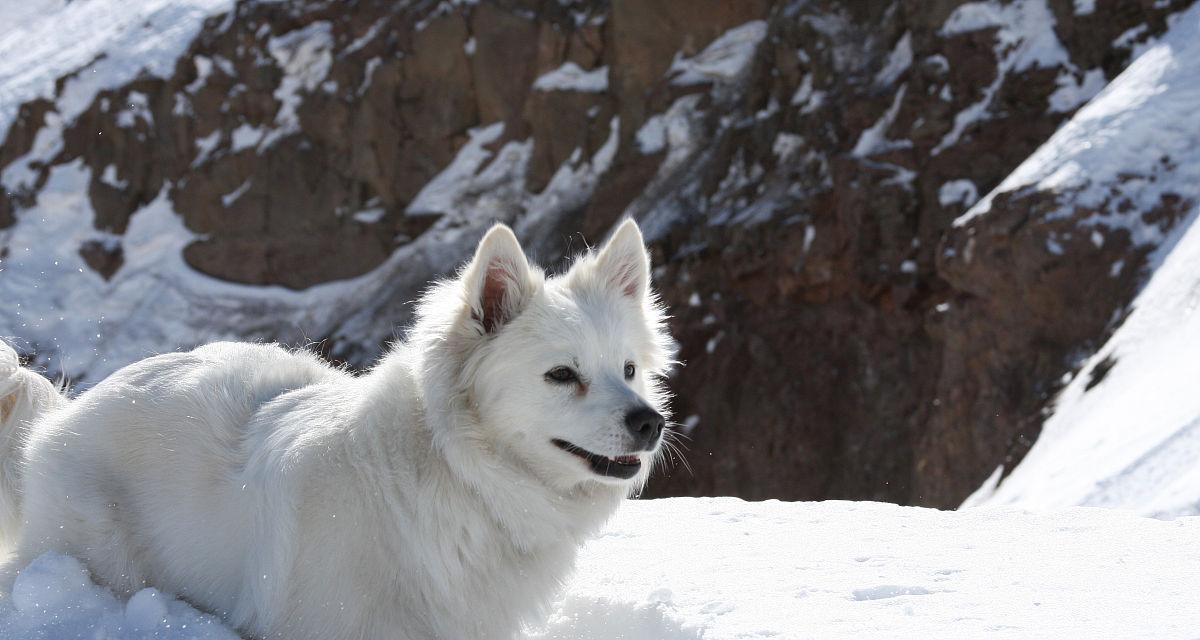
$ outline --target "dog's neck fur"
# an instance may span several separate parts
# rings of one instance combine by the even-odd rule
[[[409,444],[418,445],[394,458],[395,464],[418,464],[423,469],[419,482],[425,501],[438,507],[427,509],[417,531],[408,531],[403,537],[427,550],[420,557],[435,559],[441,569],[430,574],[443,576],[436,585],[444,598],[433,606],[445,609],[442,618],[466,624],[462,611],[474,611],[471,620],[487,619],[497,629],[511,628],[541,618],[574,565],[574,558],[583,540],[597,532],[619,505],[626,493],[623,487],[587,482],[565,492],[552,488],[491,437],[460,385],[461,369],[445,363],[454,361],[437,350],[454,348],[454,340],[428,339],[397,346],[378,366],[379,393],[396,393],[398,380],[414,382],[408,392],[417,394],[423,428]],[[438,637],[492,637],[491,633],[472,629],[441,628]],[[454,520],[437,518],[438,508],[459,510]]]
[[[449,363],[462,360],[409,351],[408,358],[412,365],[423,369],[421,390],[425,425],[430,436],[433,452],[446,462],[446,468],[475,495],[497,525],[506,532],[515,548],[522,553],[535,553],[549,545],[567,544],[576,546],[601,527],[626,495],[626,488],[598,483],[582,483],[567,491],[555,489],[544,482],[490,435],[496,432],[483,423],[460,379],[461,367]],[[424,349],[451,350],[455,348],[453,339],[425,342]],[[538,491],[512,492],[514,486],[537,486]],[[430,362],[444,363],[433,369]]]

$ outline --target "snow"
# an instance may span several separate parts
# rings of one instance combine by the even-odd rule
[[[986,485],[970,504],[1007,505],[1047,509],[1079,504],[1125,509],[1164,519],[1200,514],[1200,394],[1195,391],[1200,376],[1200,223],[1200,122],[1194,116],[1200,100],[1200,69],[1193,63],[1200,54],[1200,4],[1184,13],[1160,42],[1151,47],[1011,175],[995,192],[1030,188],[1066,195],[1060,207],[1043,215],[1061,217],[1080,207],[1099,211],[1081,223],[1097,245],[1096,226],[1128,230],[1134,243],[1151,250],[1145,270],[1152,275],[1132,304],[1130,312],[1105,345],[1089,358],[1059,395],[1035,445],[1021,463],[992,490]],[[1144,218],[1167,196],[1179,198],[1181,220],[1166,230]],[[960,219],[960,224],[988,212],[991,194]],[[1127,268],[1123,259],[1112,264],[1113,277]]]
[[[381,57],[376,56],[368,60],[364,68],[363,79],[356,91],[356,95],[363,95],[371,85],[376,71],[382,63]]]
[[[134,126],[136,121],[140,119],[151,125],[153,124],[153,118],[149,108],[149,103],[148,98],[145,94],[136,91],[132,91],[127,95],[128,102],[122,110],[117,114],[117,123],[119,127],[126,128],[130,128]]]
[[[801,149],[805,146],[805,138],[799,135],[785,132],[780,132],[776,137],[772,145],[772,153],[782,161],[786,161],[792,158]]]
[[[892,84],[911,66],[913,59],[913,53],[911,43],[911,33],[906,31],[889,55],[884,67],[877,74],[874,80],[877,85],[884,86]],[[794,97],[793,103],[797,102]]]
[[[37,559],[22,571],[15,583],[11,601],[0,600],[0,636],[8,640],[65,640],[69,638],[90,638],[104,640],[238,640],[238,636],[213,617],[199,612],[184,603],[150,588],[139,591],[124,605],[107,590],[92,584],[85,568],[73,558],[56,554],[47,554]]]
[[[192,168],[198,167],[204,164],[211,155],[212,151],[220,144],[221,134],[220,130],[215,130],[208,135],[196,138],[195,143],[198,151],[196,157],[191,164]]]
[[[470,139],[459,151],[453,161],[434,178],[427,183],[408,206],[405,212],[411,215],[433,215],[446,213],[453,210],[456,200],[465,190],[471,179],[493,154],[484,147],[498,139],[504,130],[504,123],[496,123],[483,127],[477,127],[468,132]]]
[[[1068,112],[1083,104],[1099,93],[1108,83],[1101,69],[1092,69],[1083,74],[1082,79],[1077,79],[1071,74],[1060,74],[1056,80],[1060,87],[1048,98],[1051,112]]]
[[[542,192],[528,198],[529,213],[520,221],[516,228],[521,234],[533,234],[545,229],[553,228],[552,218],[570,211],[577,211],[587,203],[598,184],[600,178],[610,167],[615,157],[620,136],[620,118],[614,115],[609,123],[609,136],[601,147],[588,160],[582,160],[579,148],[569,161],[560,166]]]
[[[185,227],[168,199],[170,184],[149,204],[134,213],[124,236],[114,236],[94,229],[94,214],[87,195],[90,172],[79,160],[52,169],[34,207],[16,211],[17,223],[0,236],[9,253],[0,264],[0,299],[15,302],[0,306],[0,335],[24,348],[35,347],[40,352],[37,366],[67,373],[77,385],[87,386],[126,364],[154,354],[218,340],[278,337],[279,326],[296,326],[297,336],[328,333],[347,315],[363,310],[363,304],[348,305],[341,301],[398,278],[394,272],[405,256],[399,255],[375,272],[345,281],[322,284],[303,291],[234,284],[213,279],[193,271],[182,259],[183,248],[199,238]],[[122,247],[125,262],[108,282],[87,267],[77,248],[89,240]],[[223,198],[229,205],[249,187],[248,182]],[[452,254],[441,267],[448,270],[460,254]]]
[[[374,22],[365,34],[355,40],[342,51],[341,55],[346,56],[350,55],[360,50],[369,44],[378,35],[380,31],[386,24],[388,18],[380,18]]]
[[[713,354],[724,336],[724,330],[718,332],[715,336],[709,339],[706,343],[705,349],[706,353],[710,355]]]
[[[1129,509],[1145,515],[1166,518],[1200,514],[1200,397],[1195,384],[1200,377],[1200,211],[1192,208],[1183,233],[1132,305],[1132,312],[1104,347],[1094,354],[1056,400],[1055,409],[1030,453],[984,504],[1014,504],[1044,509],[1075,504]]]
[[[232,131],[231,138],[231,142],[230,153],[237,153],[245,149],[255,147],[266,136],[266,131],[261,128],[244,123]]]
[[[38,173],[32,166],[36,164],[48,164],[63,148],[62,132],[64,124],[58,113],[48,112],[45,116],[44,123],[37,133],[30,151],[23,156],[12,161],[0,174],[0,187],[14,191],[31,191],[37,180]]]
[[[1006,507],[955,513],[871,503],[750,503],[730,498],[639,501],[626,505],[601,537],[586,546],[575,579],[569,583],[559,614],[609,609],[604,637],[651,640],[751,638],[1026,638],[1098,637],[1115,638],[1191,638],[1200,621],[1200,610],[1192,606],[1195,585],[1200,583],[1200,562],[1194,561],[1194,540],[1200,529],[1200,518],[1165,523],[1104,510],[1078,508],[1040,515]],[[580,624],[556,626],[554,638],[592,638],[602,631]]]
[[[900,86],[896,93],[890,106],[880,118],[870,127],[863,131],[851,153],[859,157],[865,157],[895,149],[910,147],[912,142],[908,140],[893,141],[886,137],[887,130],[892,126],[898,114],[908,87],[907,83]]]
[[[538,77],[534,83],[533,88],[542,91],[571,91],[593,93],[602,93],[608,90],[608,67],[604,66],[588,71],[581,69],[577,64],[567,61],[556,69]]]
[[[128,186],[128,182],[119,180],[116,165],[110,164],[106,166],[100,178],[101,182],[118,189],[123,189]]]
[[[173,72],[175,62],[199,31],[205,18],[229,10],[233,5],[232,0],[143,0],[131,3],[124,0],[93,0],[70,2],[63,0],[26,0],[4,5],[5,27],[0,33],[0,132],[7,132],[20,105],[40,97],[57,102],[57,110],[66,122],[71,122],[88,107],[99,92],[126,84],[142,74],[164,77]],[[55,80],[75,72],[79,72],[66,82],[61,94],[55,95]]]
[[[229,207],[248,191],[252,184],[252,180],[248,179],[233,191],[221,197],[222,205],[227,208]]]
[[[954,222],[958,227],[988,212],[997,193],[1031,189],[1058,194],[1067,200],[1060,209],[1044,215],[1063,216],[1078,208],[1101,209],[1101,213],[1085,222],[1092,226],[1100,225],[1128,229],[1135,244],[1158,246],[1164,239],[1158,225],[1144,221],[1141,214],[1159,207],[1165,195],[1172,194],[1186,202],[1200,202],[1200,119],[1194,118],[1196,105],[1200,103],[1200,68],[1192,62],[1200,56],[1200,7],[1195,6],[1182,15],[1159,43],[1149,48],[991,192]],[[1133,206],[1120,205],[1123,199]]]
[[[963,179],[945,182],[939,189],[938,196],[939,204],[944,207],[954,205],[962,205],[971,206],[978,198],[978,191],[976,185],[971,180]]]
[[[185,91],[189,93],[194,93],[203,87],[211,74],[213,67],[213,63],[211,59],[203,55],[195,55],[192,60],[196,71],[196,79],[185,87]]]
[[[313,92],[325,79],[332,64],[332,52],[333,40],[330,22],[319,21],[280,36],[270,38],[267,49],[285,73],[273,95],[281,104],[276,116],[276,129],[270,132],[262,142],[261,146],[269,146],[279,139],[300,130],[297,110],[301,102],[300,91]]]
[[[663,115],[657,114],[649,117],[635,135],[640,154],[649,155],[662,151],[666,145],[666,123]]]
[[[1030,640],[1075,637],[1192,639],[1200,623],[1200,609],[1194,606],[1195,585],[1200,584],[1200,563],[1195,560],[1195,541],[1200,534],[1200,517],[1163,522],[1113,510],[1074,508],[1041,514],[1004,506],[949,512],[874,503],[832,502],[813,503],[747,502],[731,498],[678,498],[627,502],[601,534],[582,549],[576,571],[545,624],[528,630],[527,640],[727,640],[751,638],[918,639],[945,637]],[[166,594],[144,589],[125,604],[89,582],[82,567],[72,558],[47,554],[21,573],[12,601],[0,601],[0,635],[8,640],[84,637],[112,640],[232,640],[233,633]]]
[[[387,212],[386,208],[377,206],[359,210],[352,215],[352,219],[363,224],[373,224],[379,222]]]
[[[1008,75],[1035,67],[1060,69],[1057,81],[1060,87],[1051,100],[1050,110],[1068,110],[1088,99],[1103,86],[1102,75],[1097,79],[1097,71],[1081,72],[1073,63],[1054,31],[1055,19],[1045,0],[1018,0],[1004,4],[994,0],[964,4],[955,9],[943,25],[939,35],[949,37],[986,29],[996,28],[996,43],[994,49],[998,67],[996,77],[984,90],[982,98],[956,114],[953,127],[932,151],[934,156],[957,143],[970,126],[987,118],[994,98]]]
[[[806,73],[796,91],[790,100],[790,104],[794,106],[805,105],[813,97],[813,78],[811,73]]]
[[[707,46],[702,52],[690,58],[677,54],[670,69],[671,83],[677,86],[685,86],[709,82],[728,83],[741,77],[748,68],[754,57],[759,45],[767,34],[767,23],[757,19],[727,31]]]

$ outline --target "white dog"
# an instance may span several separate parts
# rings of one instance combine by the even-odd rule
[[[0,528],[16,541],[14,567],[50,550],[83,558],[97,580],[125,594],[150,584],[212,611],[251,637],[325,640],[510,638],[541,615],[572,567],[579,544],[602,525],[626,495],[642,485],[661,446],[666,396],[661,380],[675,348],[649,285],[649,261],[636,223],[626,221],[601,251],[583,256],[562,276],[548,278],[528,263],[513,233],[502,224],[490,229],[457,279],[435,285],[418,306],[414,328],[370,372],[356,378],[311,356],[266,345],[223,343],[150,358],[126,367],[67,403],[46,380],[8,366],[0,437],[21,441],[4,449]]]

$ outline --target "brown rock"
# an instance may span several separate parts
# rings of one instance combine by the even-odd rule
[[[508,122],[511,128],[518,123],[526,97],[536,76],[538,56],[539,28],[536,22],[500,8],[490,3],[481,3],[474,12],[470,30],[476,41],[476,53],[470,58],[480,122]],[[520,138],[524,135],[510,131],[509,135]]]
[[[87,265],[106,280],[110,280],[124,263],[123,247],[119,244],[112,244],[99,241],[87,241],[79,248],[79,253]]]

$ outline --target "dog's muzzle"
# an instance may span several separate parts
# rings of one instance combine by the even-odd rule
[[[585,461],[593,472],[602,476],[623,479],[629,479],[636,475],[641,468],[641,459],[635,455],[624,455],[611,458],[590,452],[563,440],[555,439],[551,442],[561,449]]]

